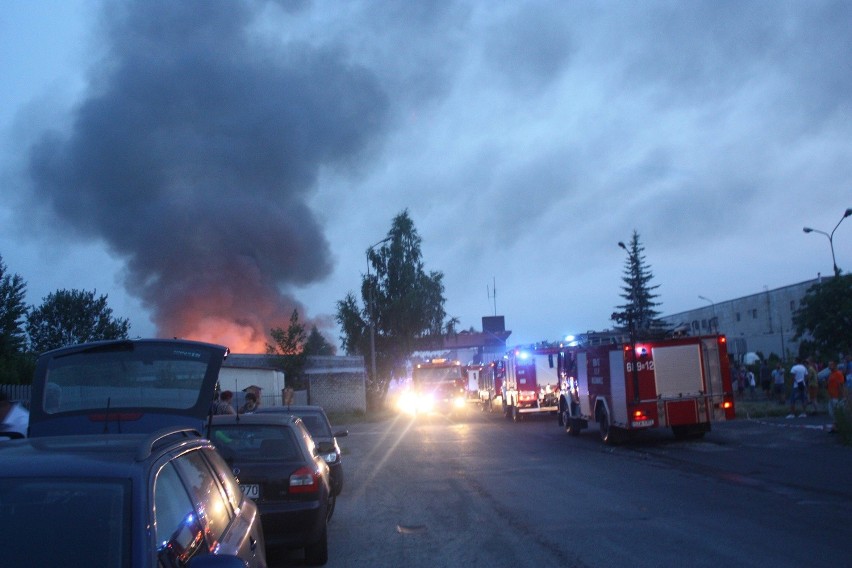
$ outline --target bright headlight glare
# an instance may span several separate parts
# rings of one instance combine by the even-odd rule
[[[336,462],[338,457],[336,452],[328,452],[330,453],[322,454],[322,457],[326,463],[331,464]]]

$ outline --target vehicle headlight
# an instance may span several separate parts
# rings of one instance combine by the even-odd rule
[[[322,457],[326,463],[331,464],[335,463],[338,459],[338,456],[336,452],[328,452],[330,453],[321,454]]]
[[[428,394],[429,395],[423,395],[418,401],[417,407],[420,411],[427,412],[433,409],[434,405],[434,399],[432,395]]]
[[[464,397],[456,397],[453,401],[455,408],[464,408],[466,404],[466,401]]]

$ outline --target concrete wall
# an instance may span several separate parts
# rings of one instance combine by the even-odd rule
[[[793,315],[810,287],[818,283],[820,278],[735,299],[718,302],[660,318],[672,326],[688,326],[690,335],[711,334],[717,331],[728,337],[728,351],[738,363],[747,352],[762,352],[766,358],[773,353],[790,360],[798,354],[799,342],[792,339],[795,334]]]

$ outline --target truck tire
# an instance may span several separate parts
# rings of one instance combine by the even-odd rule
[[[601,440],[607,445],[615,445],[620,442],[622,437],[621,434],[620,429],[611,425],[610,418],[606,408],[602,408],[599,412],[598,417],[599,428]]]
[[[708,428],[700,424],[698,425],[674,426],[672,428],[675,438],[679,440],[702,439],[708,430]]]
[[[579,435],[582,429],[582,421],[577,418],[570,418],[566,427],[566,432],[575,437]]]
[[[514,423],[520,422],[524,419],[518,407],[516,406],[512,406],[512,419]]]

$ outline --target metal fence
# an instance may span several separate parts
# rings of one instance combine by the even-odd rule
[[[0,391],[5,392],[11,401],[21,401],[25,407],[29,408],[31,397],[32,385],[9,384],[11,385],[0,385]]]

